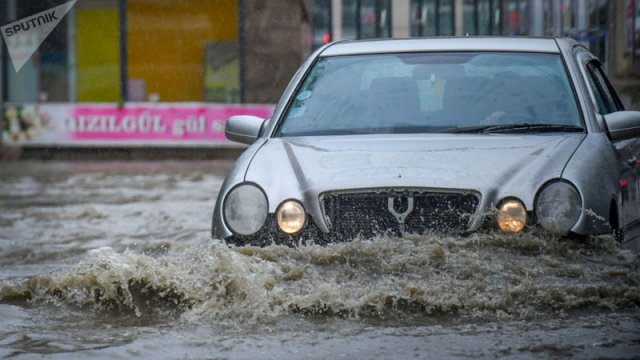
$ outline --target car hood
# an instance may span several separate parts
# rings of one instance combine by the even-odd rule
[[[558,134],[529,135],[511,134],[444,134],[374,135],[280,138],[269,139],[256,154],[247,171],[245,179],[263,187],[269,199],[269,207],[272,212],[282,200],[293,198],[312,203],[322,192],[351,189],[381,188],[424,188],[470,190],[478,192],[485,202],[508,196],[518,197],[530,207],[538,187],[550,179],[561,177],[563,168],[586,134]]]

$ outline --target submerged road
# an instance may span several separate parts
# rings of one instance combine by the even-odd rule
[[[476,234],[468,237],[412,236],[407,238],[363,240],[325,246],[246,248],[230,247],[209,236],[212,207],[230,163],[222,161],[182,162],[22,162],[0,163],[0,357],[15,359],[39,357],[88,359],[98,357],[254,359],[489,358],[525,359],[532,358],[626,359],[640,357],[640,255],[619,247],[611,237],[600,237],[581,242],[530,235]]]

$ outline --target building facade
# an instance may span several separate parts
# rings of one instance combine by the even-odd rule
[[[299,65],[310,52],[308,10],[303,1],[295,0],[262,1],[256,0],[82,0],[77,2],[69,13],[64,17],[20,71],[14,71],[5,46],[1,62],[2,82],[1,98],[6,103],[65,102],[73,103],[94,102],[156,102],[271,103],[276,100]],[[36,1],[0,0],[0,26],[62,4],[69,0],[46,0]]]
[[[313,49],[334,40],[371,38],[484,35],[533,36],[571,36],[587,45],[606,65],[610,75],[621,80],[640,74],[640,0],[284,0],[82,0],[77,2],[19,72],[13,71],[5,46],[1,60],[0,103],[67,102],[196,102],[219,103],[274,103],[297,68]],[[38,1],[0,0],[0,24],[5,24],[64,3],[68,0],[42,0]]]
[[[379,37],[469,36],[549,36],[572,37],[583,43],[606,64],[613,76],[623,77],[640,73],[640,1],[634,0],[404,0],[315,0],[313,18],[314,48],[329,40],[360,39]]]

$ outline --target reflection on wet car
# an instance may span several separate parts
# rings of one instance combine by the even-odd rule
[[[234,116],[227,121],[226,134],[229,139],[250,144],[225,181],[214,208],[212,236],[236,244],[256,244],[346,241],[356,238],[431,233],[465,233],[494,228],[511,234],[534,229],[557,235],[587,235],[613,233],[621,240],[634,240],[640,227],[640,112],[625,110],[598,61],[586,48],[571,39],[463,38],[343,41],[320,48],[303,64],[286,89],[270,120],[249,116]]]

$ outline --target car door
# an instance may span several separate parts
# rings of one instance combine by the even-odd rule
[[[620,226],[624,228],[636,224],[640,219],[640,138],[612,142],[612,146],[616,149],[620,172],[619,177],[620,194],[618,208],[620,213],[618,214]],[[583,56],[582,64],[587,83],[590,88],[598,117],[603,125],[602,116],[617,111],[623,111],[624,107],[617,94],[607,77],[600,62],[593,56]]]

